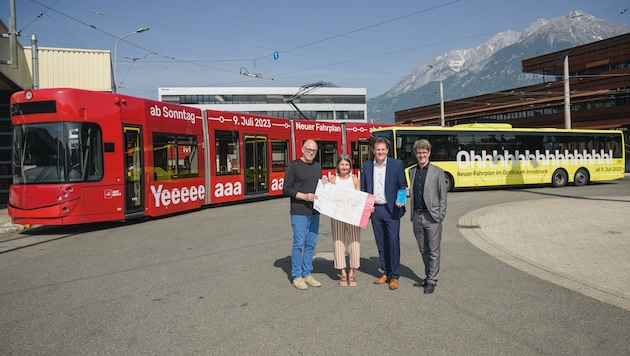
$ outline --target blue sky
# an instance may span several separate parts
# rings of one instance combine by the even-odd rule
[[[370,99],[387,91],[422,62],[451,50],[477,47],[497,33],[509,29],[520,32],[540,17],[549,20],[579,9],[598,18],[630,26],[630,0],[550,0],[508,1],[504,0],[356,1],[247,1],[235,0],[222,2],[194,0],[167,1],[115,0],[16,0],[16,6],[19,41],[26,46],[30,46],[30,35],[37,35],[39,46],[111,50],[113,55],[117,38],[140,28],[149,27],[149,31],[125,37],[117,46],[116,75],[120,93],[156,99],[158,87],[192,86],[296,86],[323,81],[346,87],[366,88]],[[1,20],[8,26],[9,0],[0,3]],[[241,75],[244,71],[261,74],[262,78],[254,78]],[[274,61],[273,54],[277,50],[280,57]]]

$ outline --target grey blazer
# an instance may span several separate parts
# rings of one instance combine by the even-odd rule
[[[424,186],[423,197],[426,205],[432,217],[437,223],[441,223],[445,217],[447,205],[447,189],[444,171],[439,167],[432,165],[429,161],[428,165],[429,165]],[[409,200],[410,208],[413,212],[414,192],[414,180],[417,167],[417,164],[408,168],[408,175],[410,182],[409,186],[411,195]],[[414,213],[410,214],[412,221]]]

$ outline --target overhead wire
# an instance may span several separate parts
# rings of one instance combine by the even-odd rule
[[[447,6],[462,1],[460,0],[455,0],[450,2],[425,9],[414,12],[401,16],[363,27],[342,33],[331,36],[315,41],[284,50],[281,51],[284,53],[289,52],[316,44],[320,43],[361,31],[379,26],[413,16]],[[255,59],[257,60],[265,58],[268,58],[268,56],[263,56]]]
[[[225,72],[232,73],[233,71],[211,66],[200,64],[195,61],[191,61],[183,60],[173,57],[160,54],[159,53],[144,47],[136,44],[125,39],[120,40],[148,53],[149,54],[153,54],[157,56],[173,60],[173,61],[185,63],[194,65],[202,67],[210,68]],[[119,39],[119,36],[115,35],[86,22],[61,12],[56,10],[49,6],[41,3],[36,0],[30,0],[33,2],[45,8],[62,16],[70,19],[81,24],[91,28],[115,39]]]
[[[454,0],[449,2],[403,15],[356,29],[342,33],[333,35],[319,40],[308,43],[281,51],[287,53],[319,43],[341,37],[396,21],[430,11],[450,5],[462,1],[460,0]],[[262,56],[258,58],[250,59],[196,60],[183,60],[175,57],[163,55],[136,44],[125,39],[121,40],[143,51],[155,54],[168,60],[217,70],[229,73],[235,73],[235,71],[218,67],[201,64],[203,62],[254,61],[269,57],[267,56]],[[36,0],[30,0],[47,10],[45,11],[51,11],[102,33],[113,38],[119,38],[117,36],[86,22],[52,8],[53,7],[41,3]],[[399,50],[368,57],[340,62],[330,63],[329,64],[288,73],[274,75],[273,77],[287,75],[340,64],[348,65],[348,63],[364,59],[411,50],[409,49],[401,49]],[[97,12],[102,15],[105,13]],[[310,55],[309,58],[314,58]]]

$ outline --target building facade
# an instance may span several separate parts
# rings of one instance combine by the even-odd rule
[[[300,87],[175,87],[158,89],[158,100],[165,102],[180,104],[198,107],[204,110],[208,109],[239,112],[295,119],[322,120],[352,122],[367,122],[367,109],[366,96],[367,90],[363,88],[350,88],[328,87],[321,82]]]

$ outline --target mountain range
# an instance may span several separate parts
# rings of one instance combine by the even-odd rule
[[[385,93],[368,101],[368,120],[383,123],[393,123],[396,111],[439,103],[439,81],[443,83],[444,100],[448,101],[541,83],[545,79],[539,75],[522,72],[522,60],[598,41],[630,32],[630,26],[614,23],[596,18],[580,10],[576,10],[551,20],[537,19],[521,33],[510,30],[498,33],[486,42],[474,48],[453,50],[421,63]]]

